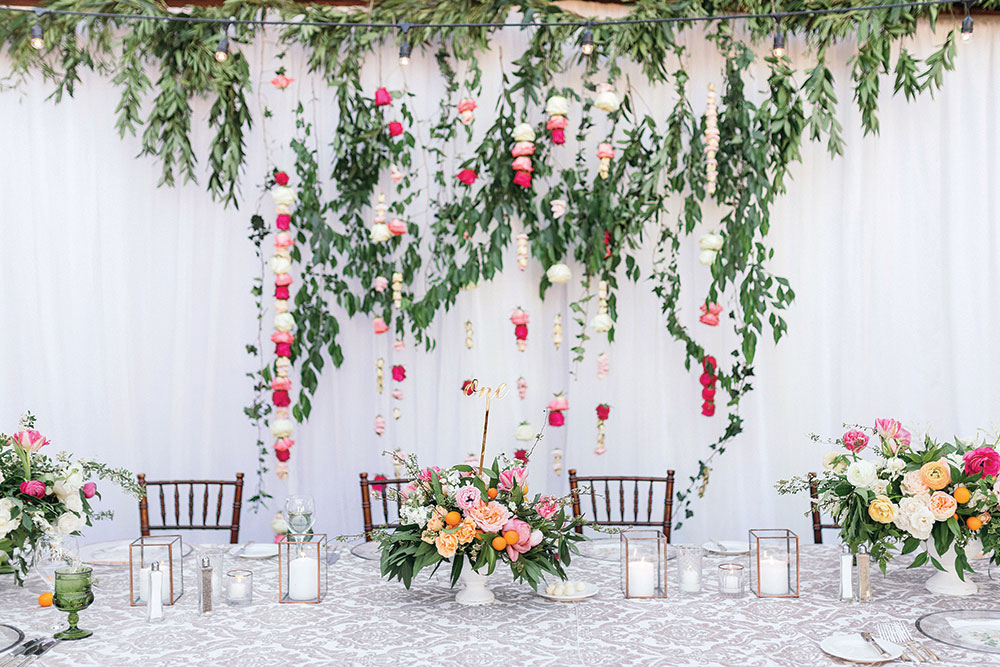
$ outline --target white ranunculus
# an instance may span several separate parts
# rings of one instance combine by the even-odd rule
[[[908,517],[909,529],[910,534],[920,540],[925,540],[929,538],[936,521],[935,517],[928,507],[921,506]]]
[[[56,526],[59,532],[64,535],[68,535],[82,530],[86,525],[85,519],[73,512],[66,512],[59,516]]]
[[[0,499],[0,540],[8,534],[20,526],[21,522],[20,516],[16,519],[12,519],[12,509],[16,506],[14,501],[10,498]]]
[[[287,206],[293,205],[297,199],[296,191],[292,188],[287,186],[275,186],[270,190],[273,200],[276,205]]]
[[[886,495],[889,483],[887,480],[877,479],[872,483],[870,488],[877,495]]]
[[[564,116],[568,115],[569,109],[569,102],[567,98],[563,96],[555,95],[550,97],[547,101],[545,110],[548,115],[560,115]]]
[[[83,512],[83,506],[79,491],[72,493],[61,500],[68,510],[82,514]]]
[[[595,97],[594,106],[606,112],[610,113],[618,110],[620,106],[620,102],[616,93],[612,90],[604,90]]]
[[[902,475],[907,463],[902,459],[894,457],[887,460],[883,466],[883,469],[887,474],[890,480],[894,479]]]
[[[701,250],[712,250],[717,251],[722,248],[724,241],[723,237],[720,234],[708,233],[700,237],[699,242],[699,246]]]
[[[553,217],[558,218],[562,217],[566,213],[568,206],[565,200],[560,199],[556,199],[551,201],[550,205]]]
[[[873,463],[863,460],[859,460],[851,463],[848,467],[846,473],[847,480],[854,486],[858,488],[865,489],[871,488],[877,478],[877,472]]]
[[[715,262],[716,258],[717,252],[713,250],[702,250],[699,255],[699,261],[702,265],[707,266],[711,266]]]
[[[273,255],[269,261],[269,265],[272,272],[276,274],[283,274],[288,273],[291,267],[291,260],[280,255]]]
[[[600,313],[593,318],[590,323],[590,327],[596,332],[601,333],[607,332],[613,327],[614,323],[611,317],[605,313]]]
[[[534,429],[530,423],[524,422],[519,425],[515,430],[514,435],[515,439],[521,441],[530,441],[534,439],[535,435]]]
[[[560,284],[564,284],[570,281],[572,274],[570,269],[566,264],[559,263],[551,266],[546,272],[546,274],[550,282]]]
[[[387,241],[393,237],[386,223],[375,223],[370,231],[370,239],[374,242],[379,243]]]
[[[276,419],[270,425],[270,429],[274,437],[279,438],[289,437],[293,433],[294,427],[292,421],[288,419]]]
[[[535,139],[535,134],[531,126],[526,123],[521,123],[514,128],[513,133],[513,139],[517,142],[533,142]]]
[[[835,450],[830,450],[823,455],[822,464],[824,469],[838,473],[842,473],[846,469],[847,465],[842,453]]]
[[[290,331],[294,328],[295,324],[294,316],[290,313],[279,313],[275,315],[274,322],[274,328],[279,331],[286,332]]]

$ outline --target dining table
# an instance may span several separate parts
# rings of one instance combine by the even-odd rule
[[[239,557],[230,545],[198,545],[183,561],[184,592],[174,605],[164,607],[164,620],[149,624],[144,606],[130,606],[128,565],[94,565],[94,603],[80,614],[80,627],[94,631],[88,639],[62,642],[35,664],[107,667],[117,665],[237,665],[241,667],[299,665],[844,665],[820,650],[820,641],[832,635],[875,631],[880,623],[901,621],[946,664],[978,665],[1000,664],[1000,657],[934,642],[920,635],[913,623],[933,610],[997,608],[1000,582],[990,577],[984,561],[974,577],[981,591],[970,597],[937,597],[923,588],[930,568],[907,569],[907,557],[891,562],[885,575],[875,570],[872,577],[872,602],[839,602],[839,546],[808,545],[800,549],[801,586],[798,598],[723,597],[718,590],[718,565],[731,562],[747,565],[748,556],[710,555],[705,558],[701,594],[680,593],[677,584],[676,561],[668,561],[668,597],[656,599],[629,599],[622,594],[620,564],[613,558],[573,557],[566,571],[571,580],[596,584],[597,594],[579,602],[554,601],[543,597],[499,568],[487,581],[496,598],[492,604],[466,607],[456,602],[445,566],[432,576],[425,571],[415,577],[410,588],[381,578],[378,561],[354,556],[349,545],[337,549],[327,570],[327,593],[319,604],[287,604],[278,602],[278,558],[252,560]],[[49,636],[66,626],[66,614],[53,607],[38,606],[37,597],[49,589],[41,576],[31,575],[20,588],[9,575],[0,578],[0,621],[21,628],[27,637]],[[196,571],[203,555],[223,570],[248,569],[253,572],[253,602],[248,606],[230,606],[218,595],[211,615],[198,615]]]

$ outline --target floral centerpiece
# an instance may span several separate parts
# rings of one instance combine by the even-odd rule
[[[95,520],[112,517],[110,512],[96,512],[91,505],[93,497],[100,497],[97,484],[89,480],[94,477],[112,481],[138,498],[143,494],[130,472],[86,459],[73,460],[67,452],[61,452],[52,458],[39,452],[51,442],[34,428],[36,419],[29,412],[21,420],[21,430],[11,435],[0,434],[0,564],[7,573],[13,572],[16,583],[21,584],[44,542],[54,554],[71,561],[73,555],[64,553],[60,548],[63,537],[78,534]]]
[[[903,555],[924,547],[909,567],[918,567],[930,562],[939,570],[952,571],[963,582],[965,572],[971,573],[966,547],[974,543],[976,553],[991,554],[993,562],[1000,564],[1000,518],[992,520],[1000,502],[1000,454],[997,450],[999,439],[988,442],[966,442],[940,443],[927,436],[922,443],[914,444],[910,433],[896,419],[877,419],[874,428],[853,427],[833,442],[839,447],[823,456],[824,473],[817,477],[819,508],[833,517],[840,526],[840,536],[854,554],[864,544],[883,571],[899,545]],[[777,487],[780,493],[800,492],[808,488],[809,479],[795,478],[779,482]],[[864,457],[867,453],[875,453],[874,461]]]
[[[460,579],[466,562],[472,570],[487,575],[493,573],[498,563],[510,568],[515,580],[525,581],[536,591],[545,573],[566,579],[564,567],[570,563],[571,552],[576,552],[575,542],[585,538],[574,530],[584,519],[567,517],[567,499],[544,495],[528,496],[527,471],[521,461],[511,462],[501,455],[488,467],[477,468],[462,464],[447,469],[419,467],[413,455],[405,460],[407,474],[413,481],[400,491],[400,527],[376,535],[380,543],[382,576],[402,581],[408,589],[414,576],[425,568],[451,561],[451,587]]]

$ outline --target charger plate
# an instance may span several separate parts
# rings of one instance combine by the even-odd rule
[[[949,610],[926,614],[916,621],[916,626],[919,631],[930,639],[949,645],[972,651],[993,654],[1000,654],[1000,610]]]
[[[19,629],[13,626],[6,624],[0,624],[0,653],[4,652],[20,643],[24,638],[24,633]]]

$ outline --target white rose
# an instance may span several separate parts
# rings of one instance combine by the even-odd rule
[[[701,250],[712,250],[717,251],[722,248],[724,240],[722,236],[714,233],[708,233],[699,238],[699,246]]]
[[[612,90],[604,90],[597,95],[594,105],[599,109],[609,113],[616,111],[620,107],[620,103],[616,93]]]
[[[572,276],[570,268],[566,264],[559,263],[551,266],[546,272],[547,277],[552,283],[563,284],[569,282]]]
[[[80,516],[73,512],[66,512],[59,516],[57,523],[57,529],[61,534],[66,535],[80,531],[86,526],[85,520]]]
[[[270,424],[270,429],[274,437],[279,438],[289,437],[293,433],[294,427],[292,421],[287,419],[277,419]]]
[[[934,515],[927,507],[921,506],[908,517],[910,534],[920,540],[925,540],[929,538],[936,521]]]
[[[901,491],[908,496],[917,496],[929,493],[929,489],[923,481],[919,470],[914,470],[904,474],[901,484]]]
[[[823,455],[822,464],[824,469],[838,473],[842,473],[847,467],[847,463],[842,453],[835,450],[830,450]]]
[[[292,313],[279,313],[274,316],[274,328],[279,331],[286,332],[291,331],[295,325],[295,321]]]
[[[716,258],[717,252],[713,250],[704,250],[700,252],[698,260],[702,265],[707,266],[711,266],[715,262]]]
[[[902,475],[906,465],[905,461],[899,458],[894,457],[887,460],[882,469],[887,473],[890,480],[898,477]]]
[[[568,206],[565,200],[560,199],[556,199],[551,201],[550,205],[553,217],[558,218],[562,217],[566,213]]]
[[[562,96],[554,95],[547,100],[545,112],[550,115],[568,115],[569,109],[569,103],[568,99]]]
[[[387,224],[381,223],[375,223],[370,232],[370,239],[374,242],[379,243],[387,241],[392,238],[392,234],[389,230]]]
[[[289,532],[289,527],[287,523],[280,513],[276,514],[270,525],[273,532],[278,535],[285,534]]]
[[[20,526],[21,522],[20,517],[16,519],[12,519],[12,510],[15,506],[14,500],[8,498],[0,499],[0,538],[2,538]]]
[[[288,273],[291,267],[291,263],[289,259],[279,255],[275,255],[270,258],[269,263],[272,272],[276,274],[281,274]]]
[[[600,313],[593,318],[590,323],[590,327],[596,332],[601,333],[607,332],[613,327],[614,323],[610,316],[605,313]]]
[[[513,133],[513,139],[517,142],[533,142],[535,139],[535,134],[531,126],[526,123],[521,123],[514,128]]]
[[[534,429],[530,423],[526,422],[522,422],[515,430],[514,435],[515,439],[521,441],[529,441],[533,440],[535,436]]]
[[[877,472],[875,466],[871,462],[861,460],[851,463],[848,467],[846,473],[847,480],[854,486],[858,488],[865,489],[870,488],[877,478]]]
[[[296,192],[293,188],[286,186],[275,186],[270,191],[273,200],[276,205],[286,206],[290,206],[296,202],[297,198]]]

